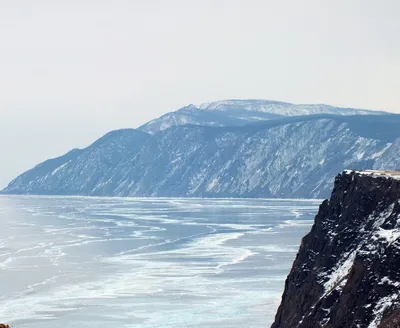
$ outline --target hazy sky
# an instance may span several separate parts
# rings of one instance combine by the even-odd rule
[[[400,33],[400,0],[272,0],[209,0],[110,0],[106,1],[72,0],[0,0],[0,144],[2,156],[0,163],[0,188],[18,174],[47,158],[60,155],[72,148],[85,146],[109,130],[125,127],[135,127],[155,117],[188,104],[228,98],[260,98],[300,103],[326,103],[334,105],[380,109],[400,112]]]

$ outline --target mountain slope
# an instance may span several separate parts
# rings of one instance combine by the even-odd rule
[[[322,203],[310,233],[303,238],[300,249],[286,282],[281,304],[272,328],[326,328],[359,327],[378,328],[399,327],[395,323],[400,321],[400,228],[399,224],[400,210],[400,172],[369,171],[365,172],[346,171],[338,176],[335,181],[335,186],[330,199]]]
[[[245,110],[232,108],[228,111],[222,112],[205,110],[198,108],[193,105],[189,105],[174,112],[171,112],[149,122],[139,128],[142,131],[152,134],[165,130],[171,127],[189,124],[205,126],[223,127],[224,126],[240,126],[255,122],[279,118],[283,117],[282,115],[264,112],[251,113]]]
[[[312,105],[298,105],[281,102],[265,100],[250,99],[248,100],[226,100],[202,104],[198,106],[190,105],[173,112],[168,113],[138,128],[145,132],[153,134],[171,127],[180,125],[191,124],[206,126],[239,126],[255,122],[269,120],[291,116],[314,115],[320,114],[343,115],[380,115],[388,113],[378,111],[372,111],[360,109],[347,108],[343,108],[320,104]]]
[[[95,193],[95,190],[108,180],[114,169],[120,162],[124,158],[129,154],[135,153],[139,151],[145,142],[150,136],[140,131],[132,129],[120,130],[110,132],[85,149],[76,149],[59,158],[48,160],[23,174],[18,177],[10,183],[12,193],[21,194],[81,194],[88,194]]]
[[[72,158],[68,154],[60,158],[48,161],[27,172],[11,182],[4,192],[8,193],[134,196],[230,197],[325,197],[329,192],[331,183],[337,172],[347,168],[361,169],[372,168],[386,152],[391,150],[395,140],[400,137],[400,130],[393,128],[400,124],[400,116],[393,115],[389,120],[386,116],[322,116],[293,117],[237,127],[221,127],[217,128],[191,125],[174,127],[153,135],[134,130],[113,132],[86,149],[75,151]],[[372,122],[376,129],[361,129]]]
[[[391,145],[377,160],[374,164],[374,169],[382,170],[386,169],[391,170],[400,170],[400,138],[397,138]]]

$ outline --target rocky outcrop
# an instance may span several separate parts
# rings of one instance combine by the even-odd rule
[[[345,171],[336,178],[331,198],[322,203],[310,233],[303,238],[298,254],[286,282],[281,304],[279,308],[272,328],[340,328],[344,327],[355,328],[399,327],[400,301],[400,172],[382,171],[365,171],[361,172]]]

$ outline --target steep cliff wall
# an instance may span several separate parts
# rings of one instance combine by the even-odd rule
[[[278,310],[273,328],[340,328],[347,327],[364,328],[399,327],[400,297],[400,172],[376,171],[366,171],[362,172],[346,171],[337,177],[331,198],[322,203],[311,231],[303,240],[291,271],[286,281],[281,305]]]

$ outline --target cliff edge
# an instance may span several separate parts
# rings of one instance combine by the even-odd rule
[[[345,171],[336,177],[334,188],[330,199],[322,202],[310,233],[303,238],[300,249],[286,282],[281,304],[279,308],[272,328],[351,328],[379,328],[400,327],[400,172],[392,171]]]

